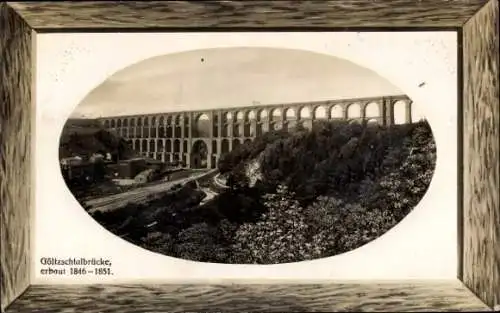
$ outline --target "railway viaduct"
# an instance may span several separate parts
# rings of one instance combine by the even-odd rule
[[[311,127],[314,120],[325,120],[340,119],[355,122],[365,121],[385,125],[408,123],[415,122],[418,118],[412,105],[412,101],[405,95],[394,96],[348,99],[266,105],[256,104],[252,106],[178,112],[108,117],[98,119],[105,128],[116,133],[127,140],[140,155],[164,161],[179,161],[189,168],[215,168],[220,157],[239,145],[252,140],[268,130],[289,129],[299,124],[305,127]]]

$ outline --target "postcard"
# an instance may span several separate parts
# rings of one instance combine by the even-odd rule
[[[36,145],[35,154],[36,198],[33,272],[34,284],[60,284],[150,282],[305,282],[359,280],[455,279],[457,266],[457,33],[443,32],[255,32],[173,33],[49,33],[36,36]]]

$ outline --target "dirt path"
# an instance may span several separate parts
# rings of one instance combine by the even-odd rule
[[[201,201],[199,205],[202,205],[215,198],[218,194],[218,193],[213,191],[212,189],[208,188],[201,188],[202,191],[206,193],[207,196]]]

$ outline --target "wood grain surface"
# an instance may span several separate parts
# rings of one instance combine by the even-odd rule
[[[32,66],[31,43],[31,30],[15,12],[4,3],[0,3],[0,150],[0,268],[1,272],[0,281],[1,309],[21,294],[29,285],[30,227],[30,199],[31,195],[30,180],[31,147],[30,143],[31,127],[31,70]]]
[[[47,1],[9,2],[28,23],[32,27],[37,30],[87,28],[140,28],[165,27],[176,28],[211,27],[211,31],[216,27],[336,27],[340,28],[349,27],[461,27],[487,0],[418,0],[354,0],[332,1],[246,1],[107,1],[51,2]]]
[[[415,311],[489,311],[491,310],[457,280],[456,282],[418,283],[411,284],[406,282],[389,284],[340,284],[318,285],[242,285],[86,285],[61,285],[31,286],[26,293],[9,308],[6,312],[33,312],[38,308],[45,313],[66,312],[83,312],[87,313],[110,312],[287,312],[383,311],[388,312]]]
[[[499,25],[499,0],[492,0],[465,25],[463,30],[464,60],[463,72],[464,76],[464,174],[463,265],[463,282],[483,300],[492,307],[500,305],[500,163],[500,137],[499,68]]]

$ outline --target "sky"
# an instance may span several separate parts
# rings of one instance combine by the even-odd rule
[[[180,111],[238,107],[244,106],[327,100],[405,94],[403,92],[373,71],[343,59],[295,49],[250,48],[226,48],[198,50],[155,57],[132,65],[116,73],[88,94],[73,113],[71,117],[85,117],[90,118],[139,114],[176,112]]]

